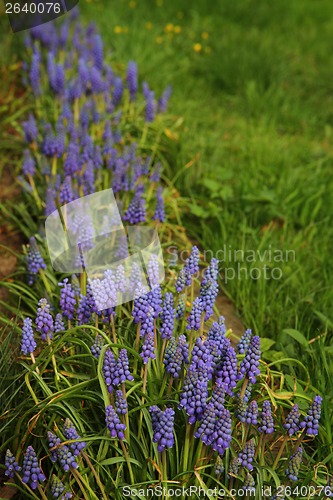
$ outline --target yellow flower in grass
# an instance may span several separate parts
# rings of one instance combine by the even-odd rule
[[[176,25],[174,27],[174,32],[175,34],[179,34],[180,33],[182,28],[180,27],[182,26]]]
[[[114,27],[114,33],[118,34],[122,33],[122,27],[117,25],[117,26]]]
[[[204,32],[201,34],[201,38],[204,40],[207,40],[209,38],[209,34],[208,32]]]
[[[152,29],[153,25],[151,22],[146,22],[145,24],[145,28],[148,30]]]
[[[201,52],[202,50],[202,45],[199,43],[195,43],[193,46],[193,50],[197,53]]]
[[[131,0],[129,3],[129,7],[133,9],[137,6],[135,5],[137,5],[135,0]]]
[[[205,53],[210,54],[212,51],[211,47],[207,46],[206,48],[205,46]]]
[[[162,36],[158,36],[155,38],[155,42],[158,44],[162,44],[163,42],[163,38]]]
[[[166,33],[170,33],[173,32],[174,26],[172,23],[168,23],[165,27],[164,30]]]

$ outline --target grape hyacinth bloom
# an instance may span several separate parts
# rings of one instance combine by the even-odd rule
[[[200,370],[204,369],[210,381],[212,377],[213,371],[211,350],[208,342],[203,342],[202,338],[198,337],[195,342],[195,344],[192,350],[191,368],[199,371]]]
[[[150,308],[150,304],[148,302],[148,296],[147,289],[139,283],[135,291],[135,295],[134,304],[133,308],[132,313],[135,323],[142,322],[146,318]]]
[[[128,64],[127,71],[127,85],[129,90],[130,96],[130,100],[133,101],[135,100],[137,91],[138,89],[138,80],[137,65],[134,61],[130,61]]]
[[[60,190],[59,197],[60,204],[65,204],[69,203],[73,201],[75,197],[72,189],[71,178],[70,176],[66,176]]]
[[[216,368],[215,373],[217,378],[221,380],[224,384],[226,388],[227,393],[231,396],[233,395],[233,391],[236,386],[237,374],[237,360],[236,353],[234,349],[231,345],[229,339],[225,339],[225,348],[224,348],[221,361]]]
[[[215,474],[218,476],[224,472],[224,466],[222,458],[218,455],[216,459],[215,466]]]
[[[36,454],[34,449],[32,446],[28,446],[24,456],[22,470],[22,482],[29,485],[33,491],[37,488],[39,482],[43,482],[46,479],[39,466]]]
[[[254,493],[255,493],[255,481],[252,475],[248,473],[247,474],[244,481],[243,487],[242,487],[245,492]]]
[[[225,385],[220,381],[218,379],[213,387],[212,394],[210,401],[214,406],[214,408],[217,418],[221,418],[224,407],[223,405],[224,405],[226,390]]]
[[[157,220],[161,222],[164,222],[166,217],[165,212],[164,202],[162,194],[163,190],[160,186],[157,191],[156,198],[156,206],[155,211],[153,216],[153,220]]]
[[[191,283],[191,276],[195,275],[199,270],[199,264],[200,256],[198,248],[194,245],[192,248],[190,255],[186,261],[184,267],[187,277],[189,277],[189,281],[186,284],[188,287]]]
[[[114,372],[114,376],[113,383],[114,386],[125,383],[126,379],[128,381],[133,381],[134,377],[131,375],[129,367],[129,363],[127,351],[126,349],[121,349],[119,353],[118,358]]]
[[[142,347],[142,352],[141,350],[140,355],[143,360],[144,364],[147,364],[149,361],[149,359],[155,359],[156,357],[154,350],[155,350],[154,345],[154,332],[148,332],[145,336],[144,343]]]
[[[128,407],[126,399],[124,398],[122,390],[117,390],[116,393],[115,404],[116,408],[116,412],[120,415],[124,415],[127,413]]]
[[[136,193],[129,205],[123,217],[123,219],[131,224],[137,224],[141,222],[146,222],[146,203],[144,198],[140,194]]]
[[[252,331],[251,329],[247,329],[242,336],[239,341],[236,348],[239,354],[245,354],[250,344],[250,343],[252,336]]]
[[[21,347],[21,351],[26,355],[33,353],[37,346],[36,341],[35,343],[34,335],[32,327],[32,320],[29,318],[25,318],[23,322],[22,335]]]
[[[174,300],[173,294],[167,292],[165,295],[163,305],[161,316],[162,323],[160,329],[161,339],[169,339],[172,337],[174,326],[175,319]]]
[[[217,419],[215,423],[214,436],[214,441],[212,442],[212,446],[213,450],[217,451],[220,456],[224,455],[225,450],[229,448],[232,437],[232,422],[231,418],[230,413],[227,409],[223,408],[220,414],[220,418]]]
[[[125,436],[124,437],[124,432],[126,429],[126,425],[122,423],[121,422],[118,415],[117,414],[113,407],[114,406],[108,405],[105,410],[106,414],[105,423],[106,421],[106,426],[108,429],[112,438],[118,437],[121,440],[123,440]]]
[[[65,472],[69,472],[70,468],[76,469],[79,467],[75,457],[72,453],[67,445],[61,444],[61,440],[54,434],[50,431],[47,432],[48,437],[49,447],[52,448],[57,447],[56,450],[52,450],[52,454],[51,458],[54,463],[57,459]]]
[[[104,64],[103,43],[101,36],[97,33],[93,38],[92,54],[93,54],[94,63],[95,67],[101,71],[102,71]]]
[[[201,423],[194,435],[197,438],[201,438],[202,442],[207,446],[212,444],[214,439],[215,426],[216,422],[216,416],[214,404],[210,401],[207,406],[203,415]]]
[[[202,304],[203,311],[206,311],[205,320],[208,320],[213,314],[213,309],[218,292],[218,284],[216,280],[210,280],[208,281],[204,280],[201,285],[200,293],[200,297]]]
[[[308,414],[305,418],[303,422],[300,423],[300,427],[305,430],[308,436],[317,436],[319,429],[319,422],[321,413],[321,409],[322,399],[318,394],[314,399],[309,409]]]
[[[256,425],[258,421],[258,406],[256,401],[254,400],[252,401],[251,401],[247,409],[245,420],[246,423],[249,424]]]
[[[158,101],[158,111],[161,113],[166,112],[169,99],[170,99],[172,89],[170,85],[168,85]]]
[[[52,339],[52,333],[54,329],[53,319],[50,310],[50,306],[45,298],[42,298],[38,303],[39,306],[37,310],[37,316],[35,322],[36,326],[36,330],[41,333],[41,339],[46,341],[46,337],[49,336],[49,339]]]
[[[251,439],[251,440],[247,442],[243,450],[239,453],[238,457],[240,462],[240,465],[247,468],[250,472],[254,469],[252,463],[254,458],[255,452],[255,443],[253,439]]]
[[[5,457],[5,465],[6,469],[5,474],[7,477],[12,478],[14,477],[15,472],[20,472],[21,468],[16,461],[14,456],[9,449],[7,449]]]
[[[145,119],[147,123],[154,121],[155,115],[155,101],[154,99],[155,95],[153,91],[149,91],[149,92],[146,98],[146,102]]]
[[[34,281],[34,276],[41,270],[46,269],[46,265],[41,255],[37,245],[36,239],[32,236],[29,241],[29,248],[27,258],[27,262],[29,275],[28,284],[32,285]]]
[[[286,418],[286,422],[282,425],[287,431],[288,435],[291,436],[298,432],[300,430],[299,421],[300,417],[300,413],[299,408],[297,404],[294,404],[294,405]]]
[[[171,338],[166,348],[163,362],[165,366],[166,371],[174,378],[178,378],[182,367],[183,363],[189,363],[188,355],[189,355],[188,343],[187,343],[185,335],[181,335],[178,340],[178,343],[174,337]]]
[[[81,439],[81,438],[77,432],[75,427],[74,424],[69,420],[71,419],[66,418],[63,428],[64,435],[67,440],[77,440]],[[83,441],[79,441],[81,442],[76,442],[69,445],[72,451],[74,456],[78,456],[82,450],[86,447],[86,443]]]
[[[28,176],[32,176],[35,174],[36,166],[35,160],[31,154],[30,150],[25,150],[24,153],[22,167],[22,171],[24,175]]]
[[[236,404],[235,415],[240,422],[244,423],[246,422],[246,418],[248,406],[244,399],[242,398],[238,395],[237,397]]]
[[[298,481],[298,475],[300,468],[302,460],[302,457],[303,451],[301,447],[298,447],[295,453],[291,456],[285,473],[288,478],[293,481]]]
[[[157,443],[157,447],[159,452],[165,451],[165,448],[172,448],[174,444],[174,436],[173,432],[174,422],[174,417],[175,413],[172,408],[166,408],[163,412],[156,406],[150,407],[150,412],[152,416],[153,430],[154,431],[153,438],[153,442]]]
[[[179,320],[183,318],[185,312],[186,306],[186,295],[184,294],[179,296],[176,312],[176,318]]]
[[[72,494],[70,492],[66,492],[64,495],[65,488],[64,484],[61,481],[57,476],[53,475],[50,484],[50,488],[51,494],[53,498],[57,498],[61,497],[61,500],[66,500],[72,498]]]
[[[228,475],[229,478],[237,476],[240,465],[240,461],[238,457],[233,457],[235,458],[231,459],[229,468]]]
[[[259,362],[261,354],[260,347],[260,340],[259,336],[254,336],[251,340],[245,356],[240,365],[240,371],[238,377],[239,380],[243,378],[243,376],[247,377],[252,384],[255,384],[257,375],[261,374],[259,368]]]
[[[48,431],[47,434],[49,446],[50,449],[51,447],[51,461],[55,463],[58,459],[58,450],[59,446],[60,448],[61,442],[60,438],[50,431]],[[53,448],[57,448],[57,449],[53,449]]]
[[[94,344],[90,347],[91,352],[96,359],[98,359],[100,355],[102,348],[104,344],[104,340],[102,336],[101,335],[97,335],[95,339]]]
[[[63,282],[57,284],[61,287],[60,296],[60,305],[62,312],[63,316],[69,319],[69,320],[73,319],[75,311],[76,301],[75,294],[72,285],[68,282],[68,278],[65,278]]]
[[[186,374],[178,408],[181,409],[185,409],[187,414],[189,417],[188,422],[193,425],[197,420],[201,420],[202,417],[206,408],[206,403],[208,396],[208,376],[194,369],[190,366]]]
[[[36,96],[40,95],[41,91],[40,78],[40,68],[41,56],[39,51],[35,50],[32,56],[30,71],[29,76],[30,80],[31,88],[35,96]]]
[[[23,122],[23,129],[26,143],[32,143],[37,141],[38,139],[38,130],[37,126],[36,121],[33,114],[29,114],[28,120]]]
[[[115,106],[120,103],[123,93],[123,83],[121,78],[117,77],[114,82],[114,86],[112,98],[113,103]]]
[[[102,370],[103,372],[105,383],[107,387],[109,393],[112,393],[113,391],[114,380],[116,368],[116,361],[113,353],[109,347],[108,347],[105,352],[105,356],[104,357]]]
[[[269,401],[265,400],[263,403],[263,407],[262,411],[259,416],[258,423],[259,423],[258,428],[259,432],[262,432],[266,434],[270,434],[274,432],[274,423],[272,414],[271,405]]]
[[[65,331],[66,328],[65,327],[62,315],[61,313],[58,313],[56,316],[54,324],[54,332],[57,333]]]
[[[201,318],[203,310],[203,306],[200,297],[198,297],[194,300],[192,309],[190,314],[188,318],[187,319],[187,330],[194,330],[198,331],[200,329],[201,325]]]
[[[183,291],[186,285],[189,281],[188,275],[186,270],[184,269],[185,268],[181,269],[178,276],[176,280],[175,287],[176,291],[179,293]]]

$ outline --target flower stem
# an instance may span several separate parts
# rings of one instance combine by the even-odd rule
[[[93,466],[88,456],[85,452],[82,452],[82,456],[83,456],[94,475],[97,483],[99,487],[104,500],[108,500],[108,498],[106,494],[102,483],[96,470]]]
[[[33,364],[36,364],[36,360],[34,355],[32,351],[30,354],[31,359]],[[35,369],[36,373],[39,374],[40,374],[40,372],[38,366],[36,366]]]
[[[146,388],[147,384],[148,366],[150,364],[150,360],[148,360],[148,364],[147,362],[144,367],[143,379],[142,394],[143,392],[142,399],[142,405],[144,404],[145,398]],[[139,425],[138,432],[138,439],[140,439],[142,428],[143,413],[141,411],[140,413]]]
[[[282,454],[288,440],[288,435],[286,434],[282,443],[279,451],[275,459],[273,466],[272,467],[274,471],[276,467],[277,466]]]
[[[47,342],[50,348],[52,362],[54,370],[56,383],[60,380],[60,377],[58,373],[56,361],[53,351],[53,350],[50,337],[48,333],[46,336]]]
[[[134,477],[130,461],[127,450],[126,449],[125,445],[121,439],[120,442],[120,443],[125,457],[128,468],[128,469],[130,476],[131,484],[135,484]]]
[[[248,380],[249,381],[247,377],[246,377],[243,382],[242,388],[241,391],[239,398],[242,399],[244,398],[245,392],[248,384]]]
[[[168,339],[164,338],[162,343],[160,357],[160,365],[162,365],[164,354],[165,349],[167,340]]]
[[[139,322],[137,326],[136,338],[135,343],[135,351],[137,352],[139,351],[140,337],[141,323]],[[138,358],[135,358],[134,363],[133,369],[133,373],[136,374],[137,372]]]
[[[130,434],[129,419],[128,412],[126,412],[125,417],[125,426],[126,424],[125,436],[128,443],[130,442]],[[125,383],[122,383],[122,391],[124,399],[126,400],[126,392]]]
[[[189,455],[190,444],[191,434],[191,423],[190,425],[187,421],[186,423],[185,443],[184,446],[183,465],[183,472],[187,471]]]

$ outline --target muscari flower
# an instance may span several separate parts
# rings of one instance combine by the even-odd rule
[[[247,377],[252,384],[256,383],[256,378],[260,373],[259,366],[260,354],[261,356],[260,347],[260,339],[258,336],[254,336],[251,340],[248,348],[245,355],[244,359],[241,361],[240,370],[238,377],[239,381],[243,376]]]
[[[5,468],[6,466],[5,474],[7,477],[12,478],[14,477],[15,472],[20,472],[21,468],[16,461],[14,456],[9,449],[7,449],[5,457]]]
[[[285,473],[288,478],[293,481],[297,481],[298,479],[298,475],[300,468],[302,460],[302,457],[303,451],[301,447],[298,447],[295,453],[291,456]]]
[[[176,291],[179,293],[183,291],[185,287],[189,280],[187,271],[183,268],[184,269],[181,269],[178,276],[176,280],[175,287]]]
[[[37,345],[34,338],[34,335],[32,327],[32,320],[29,318],[25,318],[23,322],[22,333],[21,350],[23,354],[27,355],[31,353],[36,349]]]
[[[212,377],[213,371],[212,360],[213,362],[209,342],[203,342],[202,338],[198,337],[195,342],[195,344],[192,350],[191,363],[191,368],[194,369],[199,370],[204,368],[206,370],[209,381]]]
[[[201,318],[203,310],[202,302],[199,296],[194,300],[192,309],[188,318],[187,319],[187,330],[194,330],[198,331],[200,329],[201,325]]]
[[[168,343],[165,351],[163,363],[164,363],[166,371],[174,378],[178,378],[182,367],[183,363],[189,363],[188,354],[189,356],[188,344],[185,335],[181,335],[178,340],[178,343],[174,337],[171,338]]]
[[[236,476],[237,476],[240,465],[240,461],[238,457],[233,457],[235,458],[231,459],[229,467],[228,476],[230,478]]]
[[[117,390],[116,393],[115,401],[116,411],[119,415],[124,415],[127,413],[128,407],[126,399],[124,398],[122,390]]]
[[[250,344],[250,343],[252,336],[252,331],[251,329],[247,329],[242,336],[239,341],[236,347],[236,351],[237,350],[239,354],[245,354]]]
[[[40,68],[41,58],[40,53],[37,48],[33,53],[32,57],[30,70],[29,75],[30,80],[31,88],[35,96],[37,96],[41,93],[40,76]]]
[[[140,194],[136,194],[132,199],[123,217],[123,219],[131,224],[137,224],[141,222],[146,222],[146,205],[145,200]]]
[[[176,317],[178,320],[182,319],[182,318],[184,315],[186,307],[186,295],[184,294],[179,296],[176,312]]]
[[[200,256],[198,248],[194,245],[192,248],[190,255],[186,261],[185,262],[184,268],[188,277],[189,277],[189,281],[186,284],[188,287],[191,283],[191,279],[190,277],[196,274],[199,270],[199,264]]]
[[[162,194],[163,190],[160,186],[157,191],[156,198],[156,206],[155,211],[153,216],[153,220],[157,220],[161,222],[165,222],[165,211],[164,202]]]
[[[172,336],[174,327],[175,317],[174,302],[174,298],[172,293],[166,293],[164,299],[161,316],[162,323],[160,327],[160,332],[162,339],[170,339]]]
[[[255,492],[255,481],[252,475],[248,473],[246,475],[242,489],[246,492],[256,493]]]
[[[106,426],[110,432],[112,438],[118,437],[121,440],[123,440],[125,436],[124,437],[124,432],[126,429],[126,425],[122,423],[121,422],[118,415],[117,414],[113,407],[114,406],[108,405],[105,410],[106,414],[105,423],[106,421]]]
[[[23,459],[22,474],[22,482],[29,485],[34,491],[37,487],[39,482],[43,482],[46,479],[39,466],[36,454],[34,449],[32,446],[28,446]]]
[[[165,450],[165,448],[172,448],[174,444],[174,417],[175,413],[172,408],[167,408],[162,412],[157,406],[153,406],[149,409],[152,416],[152,422],[154,434],[153,435],[153,442],[158,443],[158,451],[161,452]]]
[[[244,399],[242,398],[238,395],[236,400],[236,404],[235,415],[238,419],[239,420],[244,423],[246,422],[246,418],[248,406]]]
[[[51,340],[52,338],[52,333],[54,330],[53,318],[50,312],[50,306],[45,298],[42,298],[38,303],[39,306],[37,310],[37,316],[35,322],[36,326],[36,330],[41,333],[41,339],[46,341],[47,334]]]
[[[201,419],[206,408],[206,403],[208,395],[208,374],[201,371],[198,371],[190,366],[186,374],[178,408],[183,409],[184,408],[189,418],[189,423],[192,424]]]
[[[263,406],[262,411],[259,416],[258,423],[258,428],[259,432],[262,432],[266,434],[270,434],[274,432],[274,422],[272,414],[271,405],[269,401],[265,400],[263,403]]]
[[[138,78],[137,65],[134,61],[130,61],[128,64],[127,69],[127,73],[126,77],[127,81],[127,85],[129,90],[130,96],[130,100],[133,101],[135,100],[137,91],[138,89]]]
[[[256,425],[258,421],[258,406],[256,401],[254,400],[252,401],[251,401],[247,409],[245,420],[246,423],[249,424]]]
[[[116,106],[118,104],[119,104],[122,98],[123,92],[123,83],[121,78],[117,77],[114,81],[114,85],[112,97],[113,104]]]
[[[158,101],[158,111],[162,113],[162,112],[166,112],[169,99],[170,98],[172,89],[170,85],[168,85]]]
[[[225,339],[225,346],[222,352],[221,361],[216,367],[215,371],[216,377],[222,381],[226,388],[227,393],[232,396],[233,395],[233,391],[236,386],[237,374],[237,360],[236,353],[234,349],[231,345],[229,339]]]
[[[22,167],[23,174],[27,176],[31,175],[32,176],[34,175],[36,168],[36,163],[30,151],[31,150],[26,149],[24,152]]]
[[[22,123],[25,139],[25,141],[28,143],[36,142],[38,139],[38,130],[35,118],[34,118],[33,114],[29,114],[29,116],[28,120],[23,122],[23,125]]]
[[[155,350],[154,343],[154,332],[151,332],[151,331],[146,333],[144,341],[140,355],[143,360],[144,364],[148,363],[149,359],[155,359],[156,357],[154,350]]]
[[[96,359],[98,359],[101,352],[101,350],[104,344],[104,340],[102,336],[101,335],[97,335],[95,339],[94,344],[90,347],[91,352]]]
[[[218,293],[218,284],[216,280],[212,280],[206,281],[206,279],[201,283],[200,293],[200,297],[203,309],[206,313],[205,320],[208,320],[213,314],[213,309],[215,302],[216,297]]]
[[[133,308],[132,313],[135,323],[142,322],[146,318],[150,308],[150,305],[148,301],[148,293],[146,287],[139,283],[135,291],[135,295],[134,304]]]
[[[116,361],[113,353],[109,347],[108,347],[105,352],[102,369],[105,382],[109,393],[112,393],[113,391],[114,380],[116,367]]]
[[[60,296],[60,305],[62,312],[63,316],[69,319],[73,319],[75,311],[76,301],[75,294],[72,285],[68,282],[68,278],[65,278],[62,283],[58,283],[59,287],[61,287]]]
[[[70,492],[66,492],[64,495],[65,487],[64,485],[59,478],[54,475],[53,474],[50,484],[50,491],[53,498],[57,498],[61,497],[61,500],[72,498],[72,494]]]
[[[92,42],[92,52],[94,63],[95,66],[101,71],[103,68],[104,63],[103,42],[101,37],[98,33],[93,37]]]
[[[134,379],[130,372],[129,365],[128,355],[126,349],[121,349],[119,353],[118,358],[114,372],[113,385],[117,385],[125,383],[126,379],[128,381],[133,381]]]
[[[314,399],[309,409],[308,414],[305,418],[303,422],[300,423],[300,427],[306,430],[306,434],[309,436],[317,436],[319,429],[319,422],[321,413],[321,409],[322,399],[318,394]]]
[[[214,436],[214,440],[212,444],[213,450],[217,451],[220,456],[224,455],[225,450],[229,448],[232,437],[232,423],[230,413],[227,409],[223,408],[221,412],[221,416],[217,420],[215,424]]]
[[[26,261],[27,259],[28,271],[29,272],[28,281],[29,285],[32,285],[34,281],[34,276],[41,270],[46,269],[46,265],[41,255],[35,238],[31,237],[29,241],[29,247],[27,256]]]
[[[295,404],[292,408],[288,415],[287,415],[285,424],[283,424],[283,426],[287,431],[288,435],[291,436],[296,433],[300,430],[299,421],[300,417],[300,413],[299,408],[297,404]]]
[[[145,119],[148,123],[153,121],[155,116],[155,101],[154,99],[155,95],[153,91],[149,91],[148,96],[147,94],[146,102]]]
[[[76,469],[79,467],[75,457],[72,453],[67,445],[62,444],[60,439],[54,434],[49,430],[47,434],[48,438],[49,446],[51,449],[55,447],[57,448],[51,451],[51,460],[54,462],[58,460],[64,471],[65,472],[69,471],[70,468]]]
[[[224,472],[224,465],[221,457],[218,455],[216,459],[215,466],[215,474],[219,476],[221,474]]]
[[[65,326],[63,320],[62,314],[58,312],[55,318],[54,327],[54,332],[57,333],[65,331]]]
[[[74,425],[69,418],[66,418],[63,428],[64,435],[67,440],[77,440],[81,439],[81,438],[77,432],[75,427]],[[78,442],[72,443],[69,445],[72,451],[74,456],[78,456],[82,450],[86,447],[86,442],[82,441]]]
[[[255,444],[254,439],[251,439],[251,440],[247,442],[243,450],[239,453],[238,457],[240,462],[240,465],[247,468],[249,471],[253,471],[253,467],[252,463],[254,458],[255,452]]]

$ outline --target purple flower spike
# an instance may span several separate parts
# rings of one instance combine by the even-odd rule
[[[306,430],[306,434],[309,436],[317,436],[319,429],[319,422],[321,414],[321,409],[322,399],[318,394],[314,399],[309,409],[308,414],[305,418],[303,422],[301,422],[300,427]]]
[[[244,399],[239,397],[239,395],[238,395],[236,400],[236,404],[235,415],[238,419],[240,421],[243,423],[247,422],[246,421],[246,418],[248,406]]]
[[[300,413],[299,408],[297,404],[295,404],[292,408],[287,417],[286,416],[286,421],[284,425],[283,426],[287,431],[288,435],[291,436],[298,432],[300,430],[299,421],[300,417]]]
[[[63,320],[62,314],[60,313],[59,312],[56,316],[54,324],[54,332],[57,333],[65,331],[66,328],[65,327]]]
[[[271,405],[269,401],[265,400],[263,403],[263,408],[258,421],[259,425],[258,428],[259,432],[262,432],[266,434],[270,434],[274,432],[274,423],[272,414]]]
[[[116,361],[113,353],[109,347],[105,350],[105,354],[102,368],[105,382],[109,393],[112,393],[113,391],[114,380],[116,368]]]
[[[102,71],[104,64],[104,63],[103,42],[101,36],[97,34],[93,37],[92,43],[93,43],[92,51],[94,62],[94,64],[98,70]]]
[[[150,308],[148,301],[148,293],[146,288],[139,284],[135,291],[135,295],[134,306],[132,311],[132,315],[136,324],[142,321],[146,318]]]
[[[117,414],[112,405],[109,406],[107,406],[105,411],[106,413],[106,419],[105,417],[106,426],[110,432],[112,438],[118,437],[121,440],[123,440],[125,436],[124,437],[124,432],[126,429],[126,425],[122,423],[121,422],[118,415]]]
[[[239,381],[243,376],[247,377],[252,384],[255,384],[256,380],[256,377],[260,374],[259,365],[261,353],[260,348],[260,339],[258,336],[254,336],[251,340],[245,356],[241,363],[240,368],[240,372],[238,376]]]
[[[240,462],[240,465],[247,468],[250,472],[254,469],[252,463],[254,458],[255,452],[255,443],[253,439],[251,439],[251,440],[247,442],[244,448],[240,453],[238,457]]]
[[[72,285],[68,282],[68,278],[65,278],[63,282],[57,284],[61,287],[60,296],[60,305],[62,312],[63,316],[69,319],[73,319],[75,311],[76,301],[75,294]]]
[[[91,347],[91,352],[96,359],[98,359],[100,355],[101,351],[102,348],[104,344],[104,340],[102,336],[101,335],[97,335],[94,343]]]
[[[248,492],[251,494],[255,494],[255,481],[252,475],[248,473],[246,475],[242,489],[246,492]]]
[[[295,453],[291,456],[285,473],[288,478],[293,481],[298,481],[298,475],[300,468],[302,460],[303,449],[299,446]]]
[[[174,302],[174,298],[172,293],[166,293],[165,296],[161,316],[162,323],[160,328],[160,332],[162,339],[170,339],[172,336],[174,327],[175,317]]]
[[[184,294],[179,296],[176,312],[176,318],[179,320],[183,318],[186,308],[186,295]]]
[[[163,412],[156,406],[152,406],[149,410],[151,414],[152,418],[152,425],[154,433],[153,438],[153,442],[158,443],[158,451],[161,452],[165,450],[165,448],[172,448],[174,444],[174,417],[175,413],[172,408],[166,408]]]
[[[246,416],[245,420],[247,424],[249,424],[256,425],[258,421],[258,406],[256,401],[254,400],[252,401],[251,401],[247,409]]]
[[[25,140],[28,143],[36,142],[38,139],[38,130],[37,126],[36,121],[33,114],[29,114],[29,117],[27,121],[23,122],[23,128],[24,132]]]
[[[37,488],[39,481],[42,482],[46,479],[39,466],[36,454],[34,449],[32,446],[28,446],[24,456],[22,470],[22,479],[23,483],[28,484],[34,490]]]
[[[223,408],[221,412],[221,417],[217,420],[215,424],[214,435],[214,440],[212,444],[213,450],[217,451],[220,456],[224,455],[225,450],[229,448],[232,438],[232,423],[230,413],[227,409]]]
[[[218,455],[216,459],[215,466],[215,474],[218,476],[223,473],[225,469],[224,470],[224,465],[221,457]]]
[[[50,485],[50,489],[51,493],[54,498],[61,498],[61,500],[66,500],[70,498],[72,498],[72,494],[70,492],[66,492],[64,496],[63,494],[65,490],[65,486],[64,485],[59,478],[54,475],[53,474]]]
[[[153,216],[153,220],[157,220],[161,222],[165,222],[165,211],[164,200],[162,194],[163,190],[160,186],[157,191],[156,200],[157,200],[156,205],[155,212]]]
[[[23,174],[28,176],[29,175],[33,176],[35,174],[36,166],[35,160],[31,154],[30,149],[29,151],[28,149],[24,151],[24,154],[22,166],[22,170]]]
[[[126,349],[121,349],[118,358],[115,370],[114,375],[113,385],[117,385],[125,383],[126,380],[131,381],[135,380],[134,379],[130,372],[129,365],[128,355]]]
[[[15,472],[20,472],[21,468],[16,461],[14,456],[9,449],[7,449],[5,457],[5,465],[6,469],[5,474],[7,477],[12,478],[14,477]]]
[[[116,393],[115,406],[116,404],[116,412],[120,415],[124,415],[127,413],[128,407],[126,399],[124,398],[122,390],[117,390]]]
[[[231,345],[229,339],[225,339],[225,346],[222,352],[221,362],[217,366],[215,371],[217,379],[221,379],[222,383],[225,385],[227,393],[232,396],[233,395],[233,391],[236,386],[237,374],[237,360],[236,353],[234,349]]]
[[[206,408],[206,403],[208,396],[208,377],[207,373],[197,371],[190,366],[186,374],[182,392],[180,398],[179,409],[185,409],[187,414],[189,417],[189,423],[192,424],[201,419]]]
[[[154,350],[155,350],[154,343],[154,332],[148,332],[145,336],[145,338],[140,355],[143,360],[144,364],[148,363],[149,359],[155,359],[156,357]]]
[[[188,276],[192,276],[196,274],[199,270],[199,265],[200,255],[197,246],[193,246],[190,255],[186,261],[185,264],[184,268]],[[186,285],[189,286],[191,283],[191,277]]]
[[[165,89],[165,90],[160,98],[158,102],[158,111],[161,113],[166,112],[169,99],[170,99],[172,89],[170,85]]]
[[[80,435],[78,434],[74,425],[70,420],[67,417],[64,423],[63,430],[66,439],[68,440],[72,440],[76,439],[77,440],[81,439]],[[82,450],[86,447],[86,443],[84,441],[80,441],[80,442],[71,443],[70,446],[74,456],[78,456]]]
[[[21,351],[26,355],[33,353],[37,346],[36,341],[35,343],[34,335],[32,327],[32,320],[29,318],[25,318],[23,323],[22,334]]]
[[[138,89],[138,76],[137,65],[134,61],[130,61],[128,64],[127,71],[127,83],[130,95],[130,100],[133,101],[135,100],[137,91]]]
[[[36,330],[41,333],[41,339],[46,341],[46,336],[49,335],[49,338],[52,339],[52,333],[54,329],[53,319],[50,313],[50,306],[45,298],[42,298],[38,303],[39,306],[37,310],[37,316],[35,322],[36,326]]]
[[[213,371],[212,361],[213,363],[210,346],[208,342],[203,342],[201,337],[198,337],[195,342],[195,344],[192,350],[191,368],[199,371],[203,369],[206,371],[209,381],[212,377]]]
[[[43,270],[46,269],[46,265],[41,255],[36,241],[34,237],[31,237],[29,241],[29,249],[27,257],[28,271],[29,272],[28,281],[29,285],[32,285],[39,270]]]
[[[146,205],[145,200],[140,194],[136,194],[129,204],[128,208],[123,217],[123,219],[131,224],[137,224],[141,222],[146,222]]]
[[[182,367],[184,363],[189,363],[188,354],[189,356],[188,346],[185,335],[181,335],[178,340],[178,344],[173,336],[168,343],[166,348],[163,362],[166,370],[169,374],[175,378],[178,378]]]
[[[155,98],[154,100],[155,95],[153,91],[149,91],[146,98],[146,107],[145,118],[146,122],[151,122],[154,120],[155,114],[155,109],[156,107],[155,102]]]
[[[247,329],[242,336],[238,343],[236,348],[239,354],[245,354],[250,344],[250,343],[252,336],[252,331],[251,329]]]
[[[201,325],[201,318],[203,310],[202,300],[198,297],[194,300],[192,309],[190,314],[188,318],[187,319],[187,330],[194,330],[198,331],[200,329]]]
[[[178,276],[176,280],[175,287],[176,291],[179,293],[183,291],[186,285],[189,281],[191,282],[190,277],[189,279],[187,271],[183,268],[184,269],[181,269]]]

